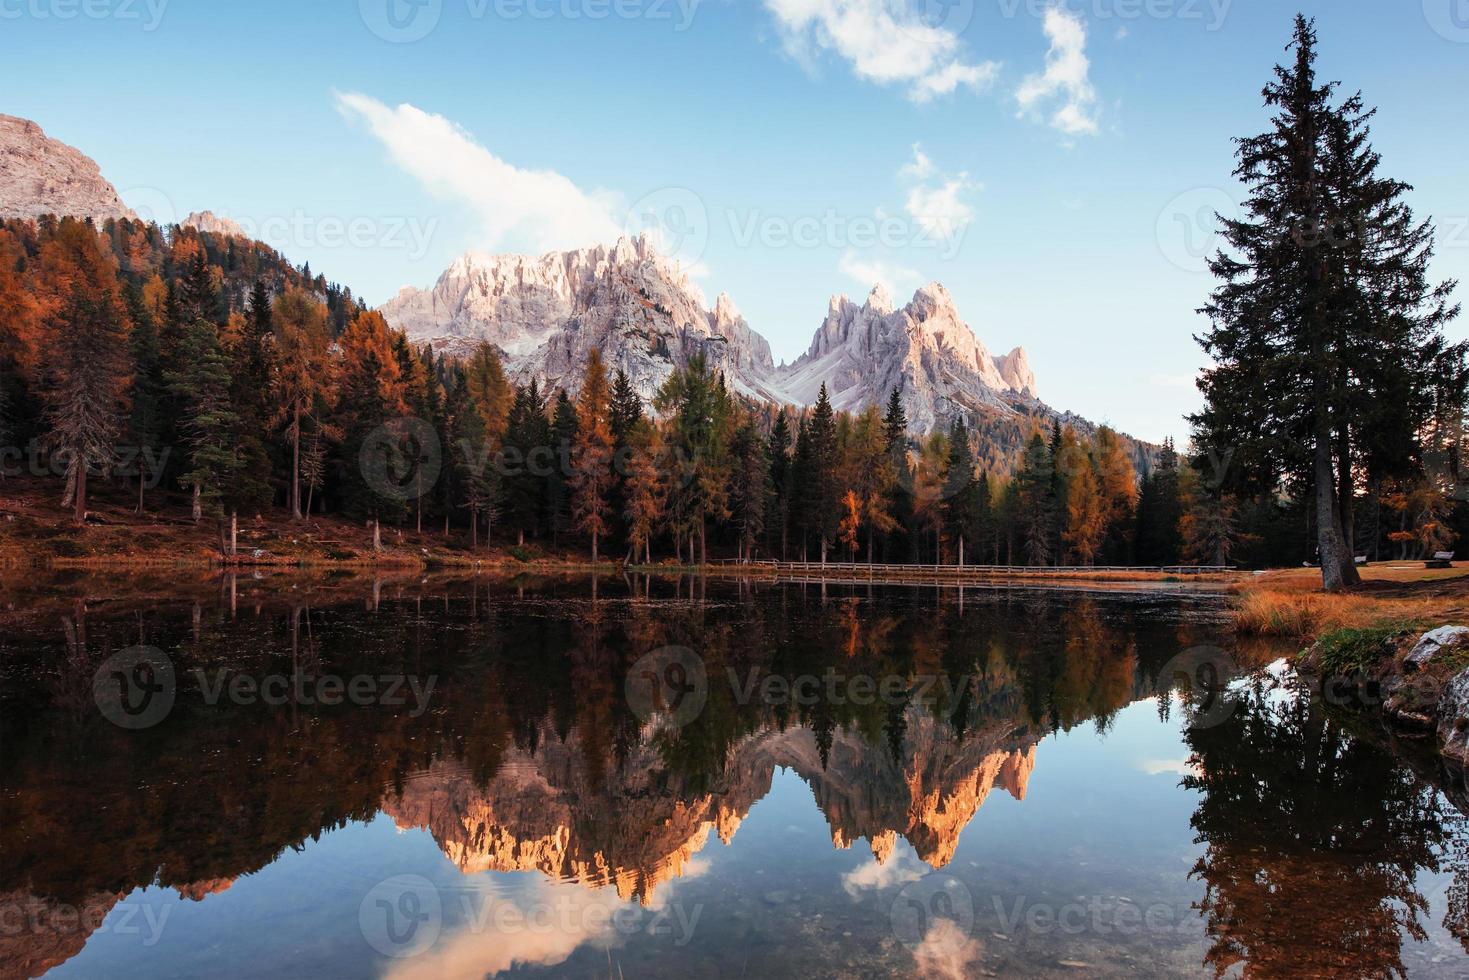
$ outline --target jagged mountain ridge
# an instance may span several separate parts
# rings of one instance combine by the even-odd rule
[[[590,349],[599,348],[611,366],[626,371],[640,395],[649,400],[674,369],[699,352],[738,394],[762,402],[802,407],[812,404],[824,382],[837,408],[855,411],[884,403],[893,387],[902,391],[914,436],[948,428],[961,413],[980,431],[981,457],[993,470],[1011,467],[1030,432],[1059,420],[1087,434],[1096,428],[1083,418],[1053,410],[1039,400],[1035,377],[1023,348],[992,356],[960,316],[947,290],[936,282],[922,288],[899,310],[880,286],[859,306],[845,296],[834,297],[808,351],[792,365],[775,365],[768,342],[749,325],[726,293],[710,307],[682,269],[643,239],[536,257],[469,253],[454,263],[430,290],[407,287],[381,308],[394,326],[450,355],[463,355],[485,341],[497,346],[516,380],[537,379],[549,387],[576,388]],[[45,214],[84,216],[99,223],[116,218],[135,218],[89,156],[47,136],[35,122],[0,114],[0,216],[33,219]],[[178,224],[221,235],[243,235],[241,225],[208,211],[191,213]],[[1134,460],[1144,465],[1156,448],[1128,439]]]
[[[643,396],[650,399],[663,380],[693,353],[703,353],[740,394],[782,405],[813,405],[824,382],[837,408],[855,411],[884,401],[895,386],[903,392],[915,434],[950,423],[958,412],[985,409],[1003,412],[1036,400],[1037,383],[1023,348],[993,357],[961,318],[947,289],[935,282],[919,290],[905,307],[896,309],[884,288],[875,288],[861,307],[844,296],[834,297],[807,353],[791,365],[775,365],[767,341],[744,320],[727,294],[720,294],[711,310],[680,267],[660,256],[648,238],[623,239],[614,245],[539,256],[467,254],[452,265],[429,291],[407,287],[381,308],[388,320],[413,338],[452,355],[463,355],[484,341],[498,347],[515,377],[574,388],[587,352],[597,346],[611,365],[625,370]]]
[[[614,244],[540,256],[466,254],[453,264],[430,291],[407,287],[380,309],[392,325],[450,355],[464,355],[485,341],[499,349],[511,374],[523,381],[534,377],[553,387],[575,388],[590,350],[599,348],[611,367],[624,369],[636,388],[648,399],[676,367],[701,352],[740,394],[769,399],[764,383],[774,369],[768,343],[747,324],[727,296],[720,296],[712,311],[678,265],[660,256],[647,238],[623,239]]]
[[[960,836],[995,788],[1023,801],[1035,761],[1035,744],[1043,734],[1005,719],[964,740],[926,713],[912,708],[901,758],[845,729],[837,731],[825,763],[811,729],[765,730],[732,747],[721,776],[709,789],[687,790],[668,780],[653,746],[645,743],[616,774],[588,772],[584,748],[574,732],[566,741],[547,728],[535,753],[513,750],[490,782],[480,786],[459,767],[443,762],[405,778],[401,792],[383,799],[383,810],[401,828],[427,829],[448,858],[466,874],[493,871],[536,872],[596,888],[612,887],[622,899],[649,900],[659,886],[682,875],[713,834],[728,845],[753,806],[769,793],[776,769],[792,770],[809,785],[830,827],[834,846],[843,849],[864,838],[880,864],[892,857],[899,836],[908,841],[919,859],[938,869],[951,862]]]

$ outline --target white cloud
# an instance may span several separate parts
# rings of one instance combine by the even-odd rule
[[[963,199],[966,193],[979,188],[965,172],[954,174],[941,173],[932,160],[916,143],[912,149],[914,156],[912,161],[899,170],[899,178],[912,184],[905,205],[908,214],[927,234],[936,240],[954,242],[958,240],[974,217],[973,208]]]
[[[1044,73],[1026,76],[1016,94],[1023,114],[1042,111],[1043,107],[1059,98],[1065,101],[1049,115],[1050,125],[1068,135],[1095,134],[1098,130],[1095,105],[1096,93],[1089,79],[1089,61],[1085,54],[1086,30],[1080,16],[1052,7],[1045,14],[1043,29],[1051,43]]]
[[[1119,41],[1124,40],[1130,36],[1130,32],[1129,28],[1125,26],[1121,26],[1116,30],[1115,38]]]
[[[905,85],[911,100],[925,103],[936,96],[953,94],[960,86],[980,90],[993,82],[1000,66],[990,61],[971,64],[964,60],[959,35],[952,29],[927,23],[906,0],[763,0],[778,22],[786,51],[800,62],[811,63],[813,51],[832,51],[847,61],[858,78],[881,85]]]
[[[872,257],[859,257],[854,251],[848,250],[841,258],[839,266],[840,272],[867,290],[877,284],[886,287],[889,294],[898,295],[904,294],[922,284],[922,272]]]
[[[553,967],[563,963],[585,943],[613,944],[618,937],[611,924],[613,915],[629,905],[614,894],[590,893],[580,886],[539,885],[525,896],[524,904],[499,897],[489,887],[471,883],[462,896],[475,899],[469,906],[480,919],[469,928],[443,940],[419,956],[391,963],[383,980],[440,980],[444,978],[486,978],[521,967]]]
[[[919,880],[929,870],[904,850],[900,850],[890,856],[886,862],[880,862],[875,858],[844,874],[841,880],[842,886],[848,895],[855,899],[865,890],[880,891]]]
[[[363,122],[388,151],[395,165],[420,181],[432,196],[465,205],[480,221],[486,249],[511,247],[539,252],[575,248],[616,240],[622,232],[615,195],[585,192],[564,176],[552,171],[519,168],[499,158],[452,121],[409,104],[391,107],[359,93],[336,93],[336,109],[347,119]]]
[[[915,975],[936,980],[960,980],[977,975],[979,962],[983,952],[982,944],[968,935],[960,926],[951,919],[940,918],[935,920],[919,945],[914,949]]]

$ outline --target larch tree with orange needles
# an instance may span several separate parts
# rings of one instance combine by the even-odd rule
[[[613,480],[612,468],[614,441],[609,419],[610,405],[610,388],[600,351],[594,348],[589,355],[583,382],[576,404],[577,430],[573,447],[571,480],[573,521],[578,529],[591,536],[593,565],[597,564],[600,537],[609,532],[610,496]]]

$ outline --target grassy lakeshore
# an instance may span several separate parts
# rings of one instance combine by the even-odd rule
[[[1382,562],[1361,568],[1362,587],[1337,595],[1322,592],[1319,569],[1301,568],[1259,573],[1237,587],[1235,629],[1242,635],[1287,637],[1309,641],[1342,630],[1380,628],[1395,624],[1407,628],[1469,622],[1469,563],[1456,564],[1453,569],[1427,570],[1421,561]]]

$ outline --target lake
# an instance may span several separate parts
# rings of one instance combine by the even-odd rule
[[[1469,843],[1462,776],[1325,705],[1280,660],[1291,647],[1233,641],[1220,595],[802,584],[691,577],[572,579],[41,577],[0,591],[0,808],[0,976],[7,977],[710,977],[1463,977],[1469,974]]]

